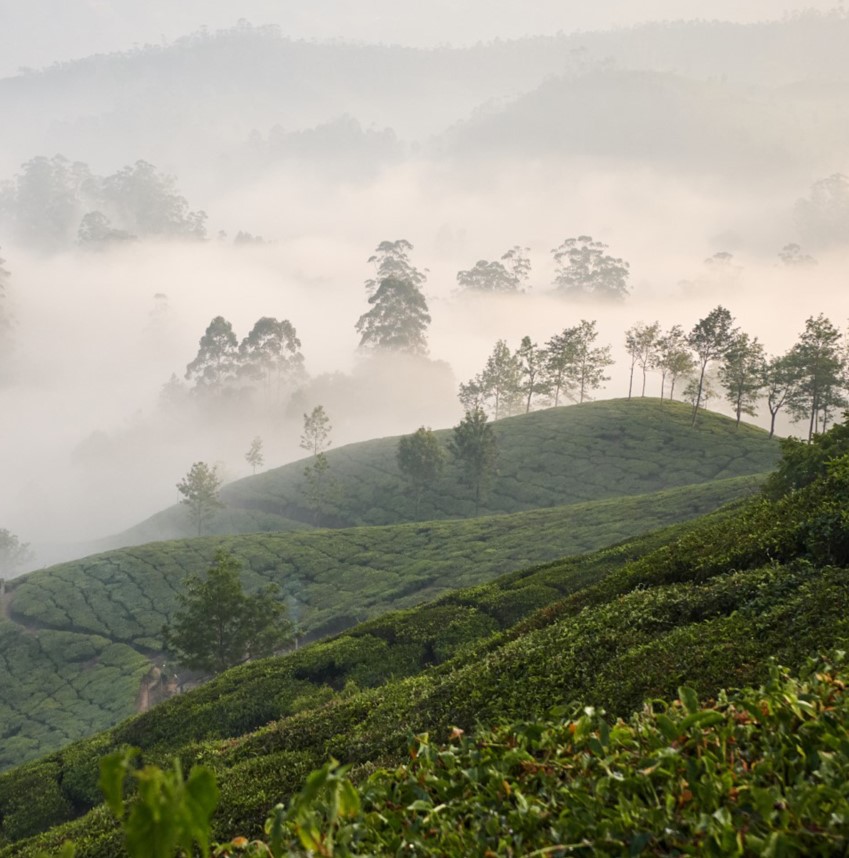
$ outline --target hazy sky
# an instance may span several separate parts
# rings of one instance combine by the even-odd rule
[[[655,19],[710,18],[744,22],[777,18],[801,9],[827,10],[840,7],[843,0],[713,0],[709,5],[700,0],[597,0],[593,4],[553,0],[431,0],[425,3],[408,0],[283,0],[159,0],[0,0],[0,76],[12,75],[21,67],[37,67],[94,53],[121,50],[143,43],[170,41],[205,25],[214,29],[232,26],[241,17],[258,24],[275,23],[293,37],[325,39],[338,38],[419,45],[472,43],[497,37],[508,38],[527,34],[627,26]]]

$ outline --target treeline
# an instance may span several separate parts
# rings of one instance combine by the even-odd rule
[[[51,158],[38,156],[23,164],[20,173],[0,186],[0,220],[6,231],[22,244],[49,251],[61,249],[75,242],[84,247],[104,247],[143,238],[177,238],[198,240],[206,237],[206,212],[191,210],[187,201],[177,190],[175,178],[158,172],[153,164],[140,160],[108,176],[98,176],[84,163],[57,155]]]
[[[777,416],[783,409],[794,422],[807,421],[807,438],[826,430],[837,412],[849,405],[849,342],[826,316],[809,317],[796,342],[784,354],[768,355],[758,338],[740,330],[728,309],[718,306],[686,332],[679,323],[664,331],[659,322],[635,324],[625,332],[624,345],[630,361],[628,399],[635,394],[635,374],[641,397],[646,395],[648,373],[660,375],[660,398],[675,398],[676,384],[693,408],[693,423],[707,402],[720,396],[733,408],[738,425],[743,415],[756,416],[762,403],[770,414],[770,437],[774,434]],[[596,322],[585,320],[552,336],[542,347],[526,335],[514,352],[504,340],[498,340],[480,373],[460,386],[459,399],[466,411],[482,408],[494,419],[529,411],[535,407],[557,406],[564,400],[581,403],[611,377],[604,372],[613,362],[610,345],[596,346]]]

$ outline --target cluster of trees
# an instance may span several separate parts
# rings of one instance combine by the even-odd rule
[[[479,260],[471,269],[459,271],[456,276],[458,285],[464,290],[494,293],[514,293],[523,292],[530,275],[531,263],[528,256],[529,248],[516,245],[503,254],[498,261]]]
[[[583,321],[553,336],[541,347],[526,335],[517,350],[512,352],[504,339],[497,342],[482,371],[469,381],[460,385],[459,399],[466,410],[485,409],[496,419],[521,412],[529,412],[534,405],[559,405],[562,397],[580,403],[609,379],[604,370],[613,363],[609,346],[595,346],[598,335],[595,321]]]
[[[57,155],[51,158],[38,156],[23,164],[20,173],[0,187],[0,219],[18,242],[45,250],[61,249],[74,241],[85,247],[99,248],[144,237],[198,239],[206,238],[206,214],[202,211],[191,211],[186,199],[178,192],[174,177],[159,173],[153,164],[140,160],[106,177],[96,176],[86,164]]]
[[[301,382],[305,378],[304,360],[296,330],[289,320],[278,320],[272,317],[262,317],[256,322],[248,335],[239,342],[230,322],[220,315],[212,319],[200,341],[197,355],[186,367],[185,378],[193,383],[193,389],[198,392],[217,394],[237,386],[256,384],[261,388],[268,402],[276,401],[283,390]]]
[[[460,470],[462,482],[471,489],[477,514],[484,494],[495,471],[497,462],[497,439],[485,412],[479,407],[468,410],[463,419],[454,429],[448,444],[448,453]],[[397,451],[397,460],[399,468],[409,483],[415,500],[415,514],[417,518],[422,495],[432,489],[442,475],[447,456],[437,437],[430,428],[420,427],[416,432],[400,439]]]
[[[591,298],[599,300],[616,301],[624,299],[628,293],[629,264],[622,259],[609,254],[607,245],[586,234],[566,239],[556,248],[551,251],[555,261],[555,274],[554,285],[556,293],[571,298]],[[528,248],[516,245],[502,255],[499,261],[479,260],[471,269],[459,271],[456,278],[461,290],[485,293],[519,293],[525,291],[531,270]]]
[[[834,414],[847,405],[849,382],[846,344],[836,326],[822,314],[808,318],[796,343],[784,354],[768,356],[759,340],[736,327],[731,312],[719,305],[687,333],[677,324],[664,333],[657,321],[651,324],[637,323],[625,333],[625,345],[631,360],[629,392],[632,396],[635,368],[642,372],[641,394],[645,395],[647,372],[654,370],[661,372],[661,399],[668,379],[672,398],[677,378],[686,377],[685,398],[692,402],[694,424],[699,409],[708,399],[717,395],[716,385],[733,409],[738,423],[743,415],[755,416],[760,402],[765,402],[770,414],[770,435],[774,433],[776,418],[783,407],[794,421],[807,421],[809,439],[817,432],[825,431]]]

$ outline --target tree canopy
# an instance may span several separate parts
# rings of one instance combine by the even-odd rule
[[[375,293],[368,299],[371,309],[361,316],[356,324],[356,330],[361,336],[359,347],[424,355],[428,352],[426,332],[431,320],[425,298],[413,281],[387,277],[381,281]]]
[[[291,626],[286,617],[285,606],[278,600],[279,588],[272,584],[253,596],[245,594],[239,576],[241,565],[228,551],[219,550],[205,575],[190,574],[183,582],[184,591],[178,595],[179,608],[169,623],[163,627],[163,636],[167,647],[186,668],[207,673],[218,673],[248,660],[271,655],[285,647],[291,639]]]
[[[555,286],[561,294],[572,297],[591,297],[606,300],[622,301],[628,294],[629,263],[607,253],[608,245],[595,240],[590,236],[582,235],[575,238],[569,238],[552,251],[556,267]]]

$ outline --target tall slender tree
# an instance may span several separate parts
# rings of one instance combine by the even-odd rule
[[[696,356],[698,374],[695,393],[692,398],[693,403],[692,426],[695,426],[698,411],[704,400],[703,390],[707,368],[711,362],[722,359],[734,340],[737,332],[733,324],[734,320],[729,311],[720,305],[713,310],[703,319],[699,320],[688,335],[688,344]]]
[[[768,409],[770,413],[770,425],[769,438],[774,437],[777,415],[792,397],[796,380],[794,369],[790,357],[786,354],[769,358],[764,365],[763,376],[763,389]]]
[[[579,324],[568,330],[574,341],[575,347],[573,364],[570,369],[571,380],[577,391],[579,404],[583,403],[591,391],[598,389],[605,382],[609,380],[609,376],[605,375],[605,370],[614,363],[610,353],[610,346],[593,346],[598,336],[595,321],[582,320]]]
[[[198,355],[187,365],[185,376],[187,380],[194,380],[196,391],[221,392],[235,376],[239,364],[238,341],[230,322],[221,316],[213,318],[199,342]]]
[[[726,400],[733,406],[736,418],[736,424],[739,428],[742,414],[755,416],[757,412],[757,403],[764,386],[764,376],[766,359],[764,349],[756,337],[751,339],[747,333],[738,333],[725,353],[719,372],[719,380],[725,393]]]
[[[789,411],[796,420],[808,419],[808,441],[818,431],[824,431],[834,410],[845,403],[843,374],[844,368],[840,332],[822,313],[815,318],[810,316],[806,321],[805,328],[796,344],[789,350],[788,359],[795,382],[788,404]]]
[[[521,374],[520,389],[525,401],[525,414],[529,413],[534,396],[547,396],[552,390],[545,373],[545,354],[529,336],[524,336],[516,355]]]
[[[649,324],[640,322],[626,331],[625,336],[626,349],[631,359],[628,399],[632,396],[634,368],[639,365],[642,373],[642,381],[641,396],[645,397],[646,379],[648,370],[655,367],[659,346],[660,334],[660,322]]]
[[[695,367],[695,361],[687,343],[687,337],[680,325],[675,325],[659,338],[656,365],[661,374],[661,403],[664,399],[666,380],[670,380],[670,387],[669,400],[674,399],[674,391],[677,380],[692,373]]]

